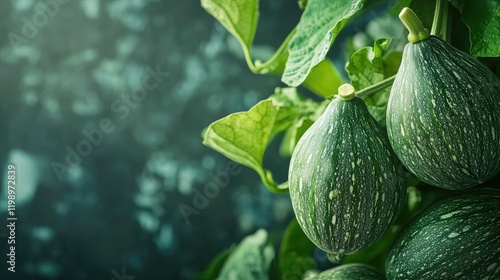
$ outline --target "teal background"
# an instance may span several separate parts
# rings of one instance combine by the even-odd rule
[[[255,171],[235,165],[228,172],[228,159],[202,145],[202,131],[212,122],[233,112],[247,110],[259,101],[273,94],[275,87],[284,86],[277,76],[253,75],[245,64],[240,46],[222,26],[201,8],[199,1],[119,0],[13,0],[0,2],[0,164],[2,168],[0,198],[0,279],[191,279],[205,268],[216,254],[265,227],[273,243],[278,244],[283,231],[293,216],[289,195],[277,195],[266,190]],[[340,33],[329,55],[343,75],[346,58],[352,50],[373,45],[374,39],[401,34],[402,26],[393,23],[398,20],[384,12],[390,4],[384,3],[383,7],[357,19]],[[252,55],[263,60],[270,57],[299,19],[301,13],[295,1],[261,1],[259,26]],[[13,163],[17,170],[16,207],[16,274],[8,273],[5,260],[8,249],[3,223],[7,224],[6,167]],[[265,157],[265,165],[280,183],[286,180],[288,159],[278,156],[279,138],[271,144]],[[220,178],[225,186],[210,198],[200,199],[199,194]],[[161,80],[147,79],[150,90],[138,91],[150,74],[150,69],[162,72]],[[401,49],[406,41],[400,37],[393,40],[393,49]],[[142,92],[144,100],[134,102],[130,95]],[[192,215],[182,215],[181,209],[193,209]],[[306,89],[300,88],[301,93],[313,97]],[[93,135],[94,145],[86,134]]]
[[[262,227],[279,233],[293,216],[288,196],[272,194],[264,187],[255,172],[243,167],[198,214],[190,215],[188,225],[178,209],[182,203],[192,206],[196,192],[214,180],[208,174],[224,171],[229,160],[201,144],[201,131],[213,121],[235,111],[247,110],[259,100],[268,97],[280,83],[279,78],[253,75],[241,58],[241,51],[235,40],[196,1],[122,0],[63,0],[55,1],[14,0],[0,2],[0,118],[2,178],[0,224],[6,223],[6,166],[13,163],[17,168],[16,211],[16,274],[8,273],[6,264],[7,240],[0,235],[0,279],[111,279],[126,275],[140,279],[189,279],[205,268],[217,253]],[[261,1],[262,14],[255,54],[262,57],[270,55],[299,18],[301,12],[293,1]],[[102,139],[80,162],[71,166],[66,161],[68,149],[77,151],[79,143],[87,139],[81,130],[94,131],[103,119],[108,119],[115,130],[103,134]],[[147,67],[169,73],[156,88],[147,91],[146,99],[128,106],[125,100],[148,73]],[[270,156],[269,166],[284,166],[286,159]],[[53,168],[55,161],[68,168],[59,170],[61,182]],[[286,169],[278,169],[277,177],[284,181]],[[4,225],[0,233],[7,234]]]

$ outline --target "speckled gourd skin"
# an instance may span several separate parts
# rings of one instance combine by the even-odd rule
[[[331,254],[347,254],[361,250],[377,240],[393,221],[399,211],[406,196],[406,185],[401,170],[402,166],[391,149],[388,139],[377,122],[369,113],[363,101],[357,98],[347,101],[336,97],[328,106],[323,114],[304,134],[299,141],[292,155],[289,171],[289,189],[293,207],[299,224],[305,233],[316,246]]]
[[[388,136],[395,152],[403,164],[422,181],[441,188],[456,190],[469,188],[479,184],[492,177],[500,171],[500,80],[487,68],[471,56],[455,49],[436,36],[432,36],[420,42],[407,44],[403,53],[402,63],[391,90],[387,111],[387,124]]]
[[[384,280],[386,279],[384,275],[371,266],[363,264],[346,264],[322,272],[312,279],[315,280]]]
[[[473,189],[444,199],[426,209],[402,230],[394,243],[386,262],[386,273],[389,279],[417,279],[421,280],[450,279],[460,280],[481,279],[487,280],[500,279],[500,191],[495,189]]]

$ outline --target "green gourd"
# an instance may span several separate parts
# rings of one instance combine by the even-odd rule
[[[445,198],[426,209],[422,212],[402,230],[394,243],[386,262],[386,272],[389,279],[417,279],[421,280],[450,279],[463,280],[478,279],[500,279],[500,191],[495,189],[472,189]]]
[[[311,280],[384,280],[386,279],[384,275],[371,266],[363,264],[346,264],[322,272],[313,278]]]
[[[409,42],[405,47],[401,64],[390,93],[386,117],[388,136],[395,153],[404,165],[421,180],[429,184],[446,189],[458,190],[472,187],[482,183],[492,177],[500,171],[500,80],[486,67],[473,57],[454,48],[438,37],[429,35],[428,31],[422,27],[417,17],[408,9],[404,9],[400,16],[410,31]]]
[[[339,95],[334,98],[320,117],[302,136],[292,154],[289,171],[289,189],[293,207],[299,224],[307,236],[317,247],[331,254],[348,254],[361,250],[376,241],[391,224],[398,213],[406,196],[406,187],[401,165],[391,148],[387,137],[375,119],[370,115],[364,102],[354,95],[354,88],[350,85],[344,85],[339,88]]]

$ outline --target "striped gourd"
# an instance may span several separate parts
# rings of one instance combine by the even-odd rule
[[[386,262],[386,272],[389,279],[417,279],[421,280],[450,279],[463,280],[478,279],[500,279],[500,191],[495,189],[472,189],[446,198],[431,206],[418,215],[414,220],[403,229],[394,243]]]
[[[405,199],[406,188],[400,164],[390,147],[389,141],[378,123],[369,113],[365,104],[360,98],[354,97],[354,89],[349,84],[339,88],[339,95],[331,101],[323,114],[304,134],[299,141],[292,155],[289,171],[289,187],[293,208],[300,226],[312,242],[321,249],[331,254],[348,254],[363,249],[378,239],[393,221]]]
[[[363,264],[346,264],[322,272],[313,278],[311,280],[385,280],[385,276],[374,268],[370,266]]]
[[[454,48],[436,36],[424,36],[413,42],[408,43],[404,49],[402,62],[391,90],[387,111],[387,128],[392,147],[403,164],[422,181],[435,186],[450,189],[465,189],[479,184],[492,177],[500,171],[500,80],[487,68],[471,56]]]

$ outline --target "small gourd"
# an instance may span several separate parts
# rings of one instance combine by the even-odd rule
[[[313,278],[311,280],[384,280],[386,279],[384,275],[373,267],[365,264],[346,264],[322,272]]]
[[[492,177],[500,171],[500,80],[486,67],[473,57],[454,48],[436,36],[429,36],[429,32],[423,28],[420,21],[412,11],[406,8],[399,15],[410,31],[409,41],[404,50],[401,64],[390,93],[386,117],[388,136],[395,153],[404,165],[422,181],[441,188],[456,190],[469,188],[478,185]]]
[[[391,149],[390,144],[382,128],[370,114],[362,99],[355,97],[354,88],[350,85],[344,85],[339,88],[339,94],[334,98],[320,117],[302,136],[292,154],[289,171],[289,189],[293,207],[299,224],[310,240],[319,248],[331,254],[349,254],[365,248],[377,240],[391,224],[398,213],[406,196],[406,187],[401,164]]]

